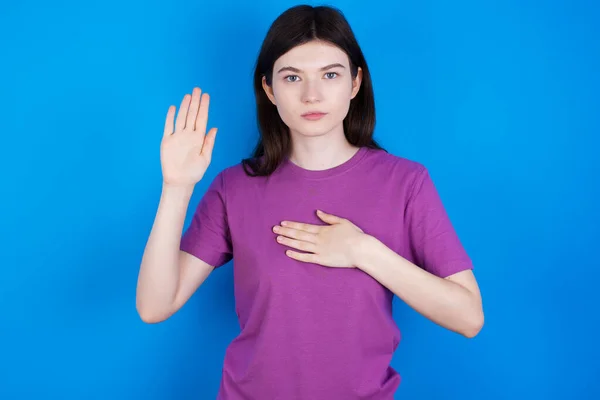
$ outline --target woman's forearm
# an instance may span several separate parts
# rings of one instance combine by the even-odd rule
[[[468,337],[474,337],[479,331],[483,324],[483,314],[480,296],[457,283],[436,276],[415,265],[396,253],[374,237],[366,236],[364,242],[360,246],[359,254],[356,267],[367,273],[395,294],[406,303],[418,312],[439,325]]]

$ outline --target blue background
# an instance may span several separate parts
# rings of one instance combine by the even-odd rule
[[[190,207],[194,207],[217,172],[249,155],[257,137],[251,77],[254,60],[269,25],[291,2],[113,1],[4,2],[0,16],[1,70],[0,221],[0,399],[212,399],[217,393],[225,348],[239,331],[234,310],[231,263],[215,272],[178,313],[160,325],[143,324],[135,311],[135,287],[140,260],[155,214],[161,187],[159,148],[166,111],[197,85],[212,95],[209,126],[219,127],[213,162],[204,180],[198,184]],[[597,256],[599,175],[600,5],[591,1],[447,1],[358,2],[336,1],[354,28],[372,71],[378,116],[376,138],[392,153],[421,162],[429,168],[460,237],[474,261],[483,296],[487,324],[472,341],[438,327],[395,299],[395,316],[404,336],[392,364],[403,376],[397,399],[600,399],[600,351],[597,343],[599,262]]]

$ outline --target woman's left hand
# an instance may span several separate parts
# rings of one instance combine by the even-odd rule
[[[286,254],[290,257],[299,261],[318,264],[329,267],[350,268],[355,268],[363,240],[367,235],[358,227],[348,220],[343,218],[317,211],[317,216],[322,220],[330,225],[325,226],[289,221],[284,221],[272,229],[278,235],[276,239],[279,243],[300,251],[287,250]]]

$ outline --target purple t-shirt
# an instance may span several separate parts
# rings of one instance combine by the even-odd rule
[[[200,201],[190,225],[182,237],[181,249],[218,268],[233,259],[234,295],[241,331],[227,348],[218,398],[222,400],[258,399],[281,400],[309,399],[313,400],[392,399],[400,381],[400,375],[389,365],[400,340],[400,332],[392,316],[392,293],[368,274],[358,269],[331,268],[290,259],[284,252],[289,248],[278,243],[271,228],[284,220],[326,225],[316,215],[316,209],[346,218],[402,256],[433,274],[443,278],[473,266],[454,230],[426,168],[419,163],[382,151],[363,147],[350,159],[337,167],[318,171],[306,170],[287,160],[269,177],[248,177],[240,164],[225,169],[217,175]]]

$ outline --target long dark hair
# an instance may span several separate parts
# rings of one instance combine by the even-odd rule
[[[269,176],[291,152],[291,140],[288,128],[279,116],[276,106],[271,103],[262,86],[262,77],[266,77],[266,83],[271,87],[274,63],[281,56],[293,48],[313,40],[325,41],[337,46],[348,55],[353,80],[357,75],[359,66],[362,70],[362,82],[358,94],[351,100],[348,113],[343,122],[344,133],[349,143],[355,146],[382,149],[373,138],[375,123],[375,104],[371,78],[367,64],[361,49],[349,24],[341,11],[337,8],[325,6],[314,7],[307,5],[299,5],[284,11],[272,24],[264,40],[256,63],[253,80],[257,111],[257,119],[260,136],[252,157],[242,160],[244,171],[250,176]]]

